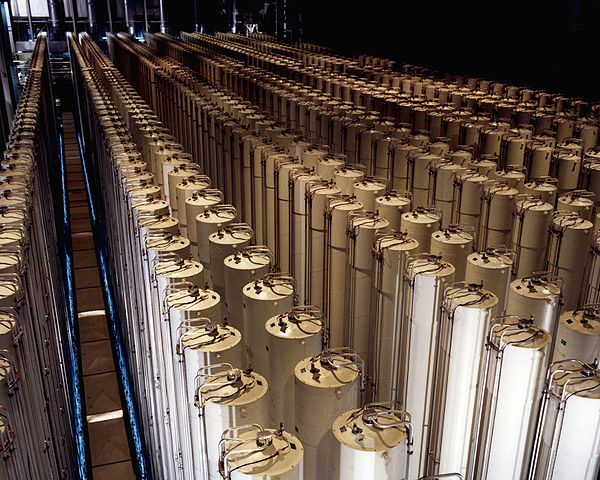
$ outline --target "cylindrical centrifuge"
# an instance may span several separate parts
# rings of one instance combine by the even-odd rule
[[[536,443],[533,450],[532,471],[530,476],[531,480],[567,480],[572,479],[595,480],[600,470],[600,373],[597,363],[587,364],[578,360],[570,359],[553,363],[548,373],[538,425]]]
[[[225,430],[219,443],[219,471],[221,478],[228,480],[303,480],[303,461],[304,451],[302,443],[293,435],[283,430],[265,429],[259,424],[247,424]]]
[[[432,408],[428,424],[432,426],[428,436],[427,449],[428,454],[427,465],[428,474],[434,474],[438,471],[448,471],[466,474],[468,465],[472,432],[476,411],[476,392],[479,369],[483,356],[483,346],[490,322],[497,304],[497,296],[477,285],[460,282],[448,287],[444,293],[440,325],[435,377],[436,382],[431,401]]]
[[[325,347],[325,334],[326,326],[323,314],[316,306],[297,306],[286,312],[270,318],[266,321],[268,369],[265,374],[270,386],[270,423],[277,426],[281,421],[291,429],[295,423],[295,411],[294,368],[299,361],[309,356],[316,355]]]
[[[592,362],[596,359],[600,359],[600,312],[597,305],[585,305],[580,309],[563,313],[560,317],[555,342],[553,361],[568,360],[568,359],[579,358],[587,362]]]
[[[478,397],[476,406],[477,416],[474,444],[468,473],[470,478],[480,480],[501,480],[527,477],[535,434],[536,421],[539,410],[539,399],[543,390],[545,375],[551,340],[549,333],[533,324],[531,320],[510,316],[494,318],[486,343],[485,361],[481,368]]]
[[[349,348],[328,349],[317,355],[302,360],[294,367],[295,383],[295,429],[305,448],[305,462],[304,479],[337,478],[337,463],[332,456],[335,442],[331,428],[335,420],[340,414],[357,406],[359,402],[359,390],[363,388],[364,368],[362,360]]]
[[[338,443],[333,454],[338,465],[336,477],[329,477],[335,480],[361,480],[370,479],[385,480],[408,479],[410,470],[410,458],[412,451],[412,428],[410,414],[396,408],[396,402],[368,403],[362,408],[344,412],[333,422],[332,431]]]
[[[535,324],[550,333],[554,337],[557,324],[562,285],[561,279],[551,276],[546,273],[538,273],[529,277],[519,278],[511,282],[508,294],[506,310],[506,315],[514,315],[521,318],[528,318],[532,316]]]

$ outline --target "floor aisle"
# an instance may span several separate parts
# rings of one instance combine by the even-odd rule
[[[132,467],[117,380],[104,308],[104,301],[96,258],[88,205],[87,193],[85,188],[82,165],[72,112],[65,112],[63,118],[63,128],[66,157],[67,183],[71,224],[75,283],[80,334],[84,388],[93,474],[94,480],[127,480],[135,478]]]

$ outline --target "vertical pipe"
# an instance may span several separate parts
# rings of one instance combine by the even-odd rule
[[[51,25],[51,40],[56,40],[56,37],[59,30],[59,24],[57,6],[58,3],[57,0],[49,0],[48,3],[49,18]]]
[[[198,9],[197,0],[194,0],[194,16],[195,32],[199,32],[198,12]]]
[[[130,15],[128,5],[128,0],[123,0],[123,3],[125,18],[126,27],[128,31],[131,35],[134,35],[135,33],[134,25],[130,18]]]
[[[34,34],[32,20],[31,9],[30,0],[26,0],[26,7],[28,20],[30,35],[30,41],[34,41]]]
[[[89,31],[90,35],[92,35],[94,31],[94,7],[93,0],[87,0],[87,13],[88,17]]]
[[[163,0],[159,0],[159,4],[160,22],[160,29],[161,33],[166,33],[165,19],[164,12]]]
[[[147,0],[145,0],[143,1],[144,13],[145,31],[149,31],[148,15],[147,8]]]
[[[76,16],[77,18],[76,9],[76,4],[74,4],[73,0],[69,0],[69,4],[71,12],[72,21],[73,27],[73,32],[76,36],[77,35]]]
[[[109,31],[112,32],[113,32],[112,12],[111,9],[111,2],[110,0],[106,0],[107,6],[108,17],[109,25]]]

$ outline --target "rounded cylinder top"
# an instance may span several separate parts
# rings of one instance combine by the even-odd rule
[[[284,431],[263,430],[261,426],[257,434],[256,430],[243,432],[225,450],[228,472],[235,470],[248,476],[264,478],[277,478],[296,467],[302,460],[304,453],[303,446],[296,436]]]
[[[252,371],[244,371],[234,368],[215,373],[203,382],[198,391],[203,403],[211,402],[226,406],[244,406],[256,401],[265,395],[268,388],[268,384],[265,378],[261,375]]]
[[[265,324],[266,330],[273,336],[284,339],[303,339],[317,334],[321,332],[323,327],[323,315],[316,311],[301,311],[293,309],[293,310],[274,316],[267,320]]]
[[[534,324],[532,319],[520,319],[509,316],[501,319],[496,325],[493,319],[492,324],[494,324],[491,333],[495,344],[502,348],[509,345],[515,347],[521,348],[538,349],[543,348],[551,342],[551,336],[548,332]]]
[[[169,278],[187,278],[198,275],[203,272],[203,265],[196,261],[188,259],[176,259],[157,263],[154,270],[156,275],[163,276]]]
[[[588,364],[575,360],[564,360],[553,363],[550,368],[551,372],[551,390],[564,399],[574,395],[580,397],[592,399],[600,399],[600,371],[597,364]]]
[[[500,270],[506,268],[511,267],[513,263],[512,257],[502,252],[497,252],[493,249],[488,249],[470,254],[467,258],[467,262],[483,268],[496,269]]]
[[[466,284],[462,285],[451,285],[445,290],[444,297],[444,303],[448,309],[452,310],[458,307],[470,308],[487,309],[492,308],[497,305],[498,299],[496,295],[491,292],[484,289],[479,285],[471,284]]]
[[[197,326],[193,326],[185,330],[180,339],[183,350],[188,349],[201,352],[218,352],[228,350],[241,342],[241,335],[239,331],[233,327],[226,325],[219,325],[208,321],[205,325]]]
[[[510,290],[517,295],[535,299],[552,299],[557,298],[560,294],[560,286],[555,282],[549,281],[542,277],[533,275],[534,276],[517,279],[510,283]]]
[[[254,300],[271,301],[276,301],[287,297],[294,294],[295,287],[292,281],[272,280],[268,278],[265,278],[253,281],[244,286],[243,291],[244,296]]]
[[[405,413],[391,409],[383,404],[369,404],[360,409],[344,412],[334,420],[332,430],[334,435],[339,442],[351,448],[361,451],[379,452],[391,449],[403,443],[407,436],[406,421],[408,417]]]
[[[306,358],[302,360],[295,366],[294,371],[295,376],[298,381],[308,386],[323,389],[329,389],[338,388],[352,383],[357,380],[360,374],[360,369],[355,361],[337,353],[325,351],[321,354]]]
[[[209,309],[215,307],[220,302],[220,298],[219,294],[209,289],[199,288],[195,286],[189,286],[191,287],[179,289],[167,295],[166,302],[168,308],[186,311],[200,311]]]
[[[600,336],[600,312],[597,308],[597,306],[585,306],[579,310],[570,311],[563,313],[560,317],[560,323],[570,330],[572,330],[583,335]]]

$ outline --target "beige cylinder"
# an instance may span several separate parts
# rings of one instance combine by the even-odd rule
[[[307,357],[318,354],[323,349],[323,316],[319,310],[308,306],[301,306],[268,319],[264,325],[267,332],[267,355],[269,359],[269,368],[265,375],[271,387],[270,396],[270,419],[272,425],[278,425],[282,422],[291,429],[295,424],[295,409],[294,368],[298,362]]]
[[[344,310],[344,301],[346,288],[347,248],[347,228],[349,215],[362,208],[362,204],[351,198],[341,196],[332,198],[327,207],[328,220],[326,227],[325,278],[324,301],[324,310],[330,324],[330,345],[336,347],[344,345],[344,327],[345,323]]]
[[[555,343],[553,362],[576,358],[586,362],[592,363],[596,359],[600,359],[600,313],[596,305],[588,305],[580,309],[563,313],[560,317]]]
[[[396,231],[400,231],[401,219],[401,215],[410,209],[411,201],[409,197],[396,192],[390,192],[376,198],[375,200],[376,210],[380,216],[386,219],[389,223],[391,228]]]
[[[488,181],[488,177],[474,170],[467,170],[456,176],[455,183],[457,190],[458,203],[455,207],[457,214],[453,217],[452,221],[456,221],[462,225],[468,225],[478,229],[480,222],[483,190],[485,182]]]
[[[582,190],[575,190],[562,195],[558,199],[556,207],[556,211],[560,211],[573,212],[578,214],[580,218],[591,221],[594,207],[594,193]]]
[[[210,180],[208,177],[200,176],[184,178],[175,188],[177,201],[177,214],[180,221],[182,234],[187,235],[186,200],[190,198],[193,194],[210,188]]]
[[[413,205],[417,207],[425,207],[431,204],[433,200],[433,191],[432,172],[435,168],[435,165],[443,160],[442,157],[428,153],[413,155],[413,169],[411,182],[412,186],[413,200]]]
[[[510,245],[511,239],[511,233],[513,225],[513,212],[515,199],[518,194],[517,190],[510,187],[503,183],[493,182],[489,184],[485,185],[484,189],[482,205],[482,213],[479,245],[481,249],[489,247],[504,246]]]
[[[362,203],[366,212],[374,212],[376,209],[376,198],[384,193],[386,189],[385,183],[374,179],[367,178],[358,182],[354,183],[353,189],[353,193],[357,200]]]
[[[268,319],[278,314],[289,310],[293,307],[295,299],[295,291],[293,279],[282,274],[267,274],[260,280],[256,280],[244,286],[242,291],[243,295],[243,316],[244,320],[243,337],[246,348],[247,360],[258,371],[268,372],[269,359],[266,350],[267,336],[264,326]]]
[[[330,182],[334,180],[335,176],[335,172],[342,169],[346,163],[346,157],[340,154],[329,154],[322,159],[318,161],[316,169],[317,174],[323,179]]]
[[[214,290],[218,292],[225,299],[225,279],[224,260],[229,256],[249,245],[252,239],[252,229],[246,224],[230,224],[229,226],[216,232],[212,233],[209,237],[209,243],[212,285]],[[227,316],[227,311],[223,313]]]
[[[541,274],[523,278],[519,278],[510,283],[507,301],[506,312],[507,315],[515,315],[521,318],[530,318],[532,315],[535,324],[553,335],[557,325],[559,304],[561,289],[561,282],[556,279]]]
[[[263,277],[268,273],[272,259],[268,252],[254,247],[249,247],[239,251],[229,256],[224,259],[224,276],[225,306],[228,316],[228,320],[231,325],[242,332],[244,331],[243,298],[242,290],[248,284]]]
[[[563,293],[563,305],[566,310],[573,310],[579,306],[579,301],[582,296],[582,289],[585,271],[583,267],[588,260],[592,234],[593,225],[590,221],[580,218],[576,213],[558,212],[554,214],[550,230],[550,238],[548,244],[548,256],[547,270],[562,279],[565,285]]]
[[[519,193],[523,193],[524,186],[525,180],[525,175],[522,171],[516,170],[497,170],[489,177],[493,180],[505,183],[511,187],[516,189]]]
[[[335,172],[334,176],[334,180],[336,184],[340,189],[342,194],[348,195],[352,195],[354,191],[354,184],[358,182],[363,179],[365,175],[363,171],[359,169],[349,166],[348,166]]]
[[[528,276],[535,272],[543,270],[546,247],[548,239],[548,229],[552,221],[552,206],[543,202],[537,198],[525,197],[516,200],[512,247],[517,256],[516,276],[520,278]]]
[[[185,201],[186,219],[188,223],[187,233],[191,246],[191,252],[194,258],[198,258],[197,227],[193,228],[194,223],[198,215],[204,212],[205,209],[211,206],[216,205],[222,202],[223,198],[222,192],[218,190],[211,190],[207,189],[199,192],[195,192]]]
[[[511,278],[511,271],[514,259],[514,254],[511,250],[490,248],[486,250],[470,254],[467,258],[466,270],[464,279],[466,283],[482,284],[483,288],[495,294],[498,298],[497,314],[501,315],[505,313],[508,290]]]
[[[434,232],[431,236],[431,245],[429,251],[431,254],[441,256],[442,260],[451,264],[455,267],[455,281],[463,281],[465,277],[467,258],[472,252],[474,239],[472,234],[457,226],[450,226],[449,228]]]
[[[448,227],[452,222],[452,217],[454,208],[455,194],[455,182],[456,178],[461,176],[467,169],[461,165],[445,162],[434,167],[435,183],[435,189],[433,197],[433,204],[441,210],[442,226],[444,228]]]
[[[441,219],[439,215],[435,211],[422,208],[418,208],[415,210],[402,214],[401,219],[401,231],[406,233],[419,243],[416,253],[424,253],[429,252],[431,243],[431,235],[440,229]]]
[[[495,157],[486,158],[486,156],[480,156],[482,157],[472,159],[469,163],[468,166],[469,169],[477,170],[481,174],[485,175],[489,177],[496,171],[497,167],[497,158]]]
[[[326,351],[317,356],[304,359],[295,366],[295,429],[305,448],[305,462],[304,479],[326,479],[335,478],[336,463],[333,457],[334,438],[331,430],[334,420],[343,412],[356,408],[358,401],[360,368],[352,357],[334,352]]]
[[[556,180],[549,177],[544,177],[524,184],[523,193],[528,195],[537,196],[544,202],[554,206],[556,202],[557,191]]]

